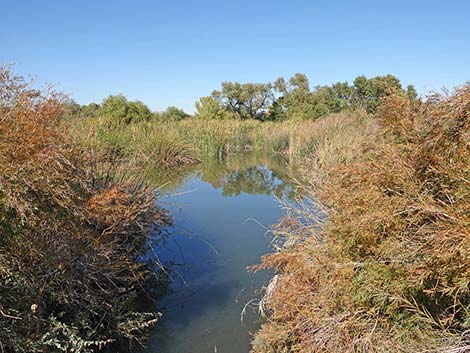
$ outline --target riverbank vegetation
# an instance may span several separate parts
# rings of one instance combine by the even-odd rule
[[[117,171],[109,163],[100,163],[98,153],[91,159],[88,151],[75,144],[64,121],[63,96],[50,90],[41,92],[32,88],[30,83],[12,73],[9,68],[0,68],[0,352],[91,352],[111,348],[115,351],[125,351],[143,340],[145,330],[160,318],[157,312],[142,312],[139,307],[139,298],[156,296],[167,280],[156,264],[139,260],[151,238],[157,238],[160,227],[168,223],[169,216],[155,205],[153,189],[135,180],[123,183],[109,177],[111,171],[117,176]]]
[[[245,191],[236,178],[269,178],[271,174],[250,164],[248,154],[276,155],[283,160],[273,170],[284,174],[294,164],[302,170],[296,189],[301,191],[305,202],[291,211],[274,229],[278,251],[265,257],[259,268],[273,268],[277,273],[260,303],[267,318],[252,342],[254,353],[303,352],[393,352],[436,351],[463,352],[470,344],[468,340],[470,301],[469,282],[470,224],[470,85],[464,86],[452,95],[418,99],[412,85],[404,89],[396,77],[389,75],[370,78],[360,76],[351,84],[344,82],[312,88],[303,73],[269,83],[223,82],[221,88],[198,101],[193,116],[174,106],[154,113],[143,103],[116,94],[100,102],[82,106],[54,92],[34,90],[29,83],[3,67],[0,74],[0,352],[93,352],[105,349],[124,351],[145,340],[145,329],[159,320],[156,312],[141,312],[138,301],[144,296],[155,299],[167,281],[160,264],[142,260],[151,242],[159,240],[161,227],[170,221],[169,215],[154,204],[154,187],[167,182],[161,175],[176,179],[182,169],[203,161],[203,180],[222,186],[228,195],[243,192],[272,193],[282,184]],[[235,165],[212,168],[210,163],[222,163],[228,154],[237,154],[246,160]],[[218,171],[222,169],[231,170],[235,183],[226,187]]]
[[[172,106],[163,112],[153,112],[140,101],[129,101],[122,95],[109,96],[101,104],[93,103],[82,107],[72,102],[66,106],[70,119],[76,127],[75,134],[82,142],[112,158],[134,160],[144,164],[171,167],[193,163],[215,157],[222,157],[227,154],[254,150],[283,155],[293,158],[304,158],[314,150],[317,137],[317,120],[332,116],[335,122],[348,115],[364,115],[374,112],[391,89],[397,90],[411,99],[416,99],[416,93],[411,85],[403,89],[399,80],[392,75],[380,76],[369,79],[363,76],[357,77],[352,85],[341,81],[330,86],[317,86],[312,90],[306,75],[298,74],[289,79],[279,78],[273,84],[222,82],[222,88],[196,102],[196,113],[192,115]]]
[[[144,165],[152,165],[162,167],[175,167],[223,157],[228,154],[232,154],[248,152],[262,152],[272,154],[280,154],[292,159],[304,157],[310,154],[318,138],[316,121],[278,122],[243,121],[239,120],[206,121],[195,119],[187,119],[182,121],[162,123],[158,121],[141,122],[134,124],[129,124],[116,123],[106,117],[78,122],[77,135],[89,146],[113,158],[139,161]],[[331,119],[337,122],[349,114],[339,113]],[[357,112],[352,115],[361,115]]]
[[[435,95],[422,102],[398,93],[391,94],[383,100],[375,116],[361,123],[354,123],[325,135],[324,141],[305,164],[301,186],[307,199],[320,201],[329,217],[323,222],[319,219],[317,203],[295,209],[278,224],[274,234],[285,243],[279,252],[264,257],[261,268],[273,268],[278,272],[265,294],[262,305],[268,313],[267,320],[255,337],[253,351],[257,353],[294,352],[468,352],[470,345],[468,335],[470,319],[469,257],[470,251],[470,88],[468,84],[451,95]]]

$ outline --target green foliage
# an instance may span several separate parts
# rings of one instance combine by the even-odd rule
[[[152,119],[152,114],[150,110],[143,102],[139,101],[128,101],[124,95],[111,95],[102,102],[101,106],[97,109],[96,115],[103,116],[111,117],[117,121],[121,121],[127,124],[140,121],[148,121]]]
[[[412,85],[408,85],[406,91],[406,93],[409,99],[413,100],[417,99],[417,93],[414,86]]]
[[[221,107],[219,103],[214,97],[210,96],[201,97],[195,104],[196,110],[196,115],[195,113],[196,118],[202,119],[213,120],[223,119],[223,118],[227,117],[226,111]]]
[[[336,113],[361,107],[370,113],[374,113],[381,102],[381,99],[391,91],[396,90],[404,92],[398,79],[392,75],[380,76],[369,79],[364,76],[360,76],[355,79],[353,85],[350,85],[346,82],[337,82],[330,86],[316,86],[314,90],[310,90],[308,79],[305,75],[298,73],[287,81],[282,78],[277,79],[274,86],[280,95],[276,103],[283,108],[276,108],[277,116],[281,110],[288,119],[315,119],[331,113]],[[407,91],[412,96],[417,96],[413,86],[410,85]]]
[[[322,115],[324,110],[315,103],[315,98],[311,91],[310,91],[308,78],[303,74],[297,73],[287,81],[283,78],[279,78],[275,81],[274,86],[277,91],[280,95],[277,102],[288,119],[303,120],[303,119],[316,118]]]
[[[355,93],[353,87],[346,82],[338,82],[330,86],[325,86],[317,87],[316,94],[321,103],[322,101],[327,108],[329,113],[336,113],[353,108],[354,100]]]
[[[281,104],[280,100],[275,100],[269,108],[268,111],[267,116],[267,120],[274,121],[283,121],[287,119],[287,115],[285,107]]]
[[[175,121],[179,121],[187,118],[191,116],[190,115],[186,113],[181,109],[173,106],[169,106],[166,110],[162,112],[156,113],[155,114],[156,119],[162,121],[166,122]]]
[[[131,101],[133,102],[128,102],[127,108],[127,112],[125,121],[128,122],[147,121],[151,120],[153,116],[150,110],[143,102],[139,101]]]
[[[64,116],[66,120],[74,119],[78,119],[93,118],[97,116],[98,109],[100,108],[100,105],[95,103],[91,103],[87,105],[80,105],[70,98],[69,100],[64,101],[63,106],[64,112]]]
[[[81,106],[81,109],[80,114],[82,118],[92,118],[97,116],[98,110],[100,107],[100,105],[95,103],[89,103],[91,104]]]
[[[223,82],[221,90],[214,91],[211,97],[203,97],[196,104],[197,116],[212,119],[223,118],[228,111],[241,119],[251,118],[261,120],[282,121],[287,119],[296,120],[316,119],[329,114],[361,108],[370,113],[375,113],[383,98],[394,90],[405,93],[411,98],[416,99],[416,91],[410,84],[405,92],[402,87],[399,79],[392,75],[378,76],[369,79],[364,76],[357,77],[352,86],[346,82],[338,82],[328,86],[317,86],[312,90],[306,74],[297,73],[289,79],[279,78],[273,83],[243,83]]]
[[[81,113],[81,106],[76,102],[72,99],[69,99],[64,102],[63,101],[64,116],[67,120],[73,118],[80,117]]]
[[[215,90],[212,94],[213,99],[222,107],[227,111],[235,113],[239,118],[244,119],[251,118],[259,120],[266,120],[267,112],[274,98],[272,90],[272,85],[269,83],[246,83],[242,84],[235,82],[223,82],[221,91]]]
[[[329,114],[361,108],[370,113],[375,113],[383,98],[393,91],[397,91],[405,94],[412,99],[417,99],[416,89],[411,84],[404,91],[399,79],[392,75],[378,76],[369,79],[364,76],[357,77],[351,86],[348,82],[337,82],[331,85],[317,86],[311,89],[308,77],[304,74],[297,73],[289,79],[279,78],[272,83],[251,83],[223,82],[220,90],[214,90],[210,96],[201,97],[195,104],[196,110],[195,117],[204,120],[237,119],[251,119],[263,121],[305,120],[316,119]],[[127,124],[155,119],[161,122],[173,122],[182,120],[192,116],[172,105],[162,112],[152,113],[146,105],[139,101],[128,101],[124,95],[111,95],[103,101],[101,105],[93,103],[83,106],[71,101],[65,104],[67,115],[82,118],[91,118],[99,116],[105,116],[117,121]]]
[[[368,79],[364,76],[357,77],[354,81],[355,98],[357,103],[369,113],[375,113],[381,102],[381,99],[393,90],[404,92],[399,79],[392,75],[386,75],[384,76],[378,76]]]
[[[128,103],[127,98],[123,95],[111,95],[104,99],[98,111],[98,115],[103,116],[108,116],[120,121],[126,119],[127,119],[127,109]]]

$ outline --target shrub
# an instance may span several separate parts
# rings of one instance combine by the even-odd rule
[[[307,204],[295,210],[277,226],[277,235],[286,241],[282,251],[264,257],[262,267],[274,267],[279,275],[264,301],[270,311],[269,319],[255,337],[253,352],[394,352],[437,351],[460,352],[468,351],[470,292],[470,217],[470,86],[466,85],[450,96],[432,96],[424,104],[403,92],[390,93],[383,97],[376,120],[370,120],[365,125],[353,124],[343,131],[336,129],[336,137],[324,139],[309,162],[305,166],[302,183],[307,200],[320,200],[329,217],[322,223],[317,204]],[[342,143],[345,136],[353,136],[349,143]]]
[[[88,160],[86,153],[74,143],[62,121],[64,96],[53,92],[41,92],[30,88],[29,83],[16,76],[7,68],[0,68],[0,346],[0,352],[92,352],[114,344],[116,351],[122,351],[144,338],[145,328],[158,320],[160,314],[141,312],[137,300],[153,280],[161,286],[165,277],[154,271],[153,264],[138,261],[153,231],[158,232],[159,227],[168,222],[168,216],[154,204],[153,190],[139,183],[117,183],[108,178],[110,167]]]

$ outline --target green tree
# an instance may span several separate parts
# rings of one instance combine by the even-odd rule
[[[336,113],[341,111],[346,110],[353,108],[354,94],[354,87],[350,85],[346,82],[338,82],[332,85],[333,86],[328,86],[327,93],[324,98],[330,112]]]
[[[191,116],[185,112],[181,109],[174,106],[169,106],[165,111],[157,113],[156,114],[157,119],[163,121],[179,121],[189,117]]]
[[[118,121],[124,122],[127,124],[134,122],[143,121],[149,121],[152,117],[152,113],[148,107],[144,103],[140,101],[128,101],[124,95],[120,94],[118,95],[112,95],[105,99],[97,111],[97,115],[102,116],[107,116],[115,119]]]
[[[267,120],[274,121],[283,121],[287,119],[287,112],[285,107],[282,103],[282,96],[281,99],[274,100],[270,107],[269,107],[267,116]]]
[[[132,102],[128,102],[127,109],[127,113],[126,115],[127,117],[126,122],[148,121],[152,119],[153,115],[147,105],[140,101],[130,101]]]
[[[331,85],[317,86],[311,91],[309,81],[306,75],[301,73],[297,73],[287,80],[281,77],[271,84],[223,82],[221,91],[215,90],[210,97],[202,97],[196,104],[196,117],[214,119],[223,118],[228,114],[232,114],[241,119],[253,118],[263,120],[281,121],[288,119],[300,120],[309,119],[315,119],[332,113],[336,113],[346,110],[352,110],[361,107],[373,114],[381,103],[382,98],[394,90],[398,90],[412,99],[416,99],[417,95],[412,85],[403,90],[400,80],[392,75],[377,76],[370,79],[364,76],[358,76],[351,85],[347,82],[338,82]]]
[[[228,82],[223,82],[221,91],[216,90],[212,94],[212,96],[219,105],[227,111],[235,113],[239,118],[243,119],[254,118],[252,119],[264,120],[266,119],[268,110],[273,101],[274,97],[271,84],[255,83],[244,83],[244,84]]]
[[[417,99],[417,94],[416,90],[414,86],[410,84],[410,85],[407,86],[406,93],[409,99],[413,100]]]
[[[279,95],[276,101],[285,115],[289,119],[312,119],[325,114],[325,108],[319,106],[313,93],[310,89],[309,80],[305,74],[297,73],[287,81],[283,78],[279,78],[275,81],[274,86]],[[280,108],[277,108],[278,112]]]
[[[77,103],[71,98],[63,103],[65,118],[68,119],[78,119],[91,118],[96,116],[99,105],[95,103],[91,103],[87,105],[81,105]]]
[[[196,118],[212,120],[213,119],[224,119],[227,115],[224,108],[222,108],[218,102],[211,96],[206,96],[201,98],[195,103],[196,111],[196,115],[195,113]]]
[[[67,99],[64,103],[62,103],[64,110],[64,116],[66,120],[71,119],[78,118],[80,117],[81,107],[75,100],[71,99]]]
[[[118,94],[120,95],[111,95],[104,99],[97,113],[100,116],[108,116],[117,119],[125,119],[127,114],[127,107],[128,101],[124,95]]]
[[[87,105],[82,105],[80,109],[80,117],[83,118],[93,118],[97,116],[98,111],[100,107],[100,105],[96,103],[90,103]]]
[[[368,79],[364,76],[359,76],[354,80],[354,84],[356,103],[360,106],[366,109],[367,112],[374,113],[381,102],[381,98],[385,96],[392,90],[398,90],[403,92],[403,89],[399,79],[392,75],[386,75],[384,76],[378,76]]]

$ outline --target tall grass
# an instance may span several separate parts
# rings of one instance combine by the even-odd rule
[[[194,162],[195,150],[185,143],[177,130],[171,128],[167,125],[156,122],[152,123],[145,121],[133,124],[127,124],[121,121],[117,121],[109,117],[100,117],[81,121],[75,121],[73,125],[73,129],[81,144],[111,158],[118,159],[137,160],[145,163],[154,164],[162,166],[174,166],[186,164]]]
[[[107,117],[98,117],[76,122],[75,127],[76,134],[86,144],[115,158],[136,159],[148,164],[158,166],[178,166],[224,155],[249,151],[261,151],[274,154],[281,154],[294,158],[306,156],[316,147],[316,142],[320,137],[318,132],[323,120],[331,118],[336,121],[340,121],[346,118],[348,114],[336,114],[318,121],[291,122],[276,123],[268,122],[232,120],[209,120],[187,119],[176,122],[167,122],[155,121],[126,124]]]
[[[425,103],[411,100],[399,94],[392,94],[384,100],[376,119],[325,121],[314,155],[305,163],[302,184],[306,199],[320,201],[328,216],[325,222],[319,219],[318,205],[309,203],[295,209],[276,228],[277,236],[285,243],[279,252],[264,257],[261,268],[272,267],[278,274],[266,294],[262,306],[268,310],[268,319],[254,339],[253,351],[258,353],[277,352],[467,352],[470,348],[468,333],[470,326],[470,164],[470,86],[466,85],[450,96],[433,96]]]

